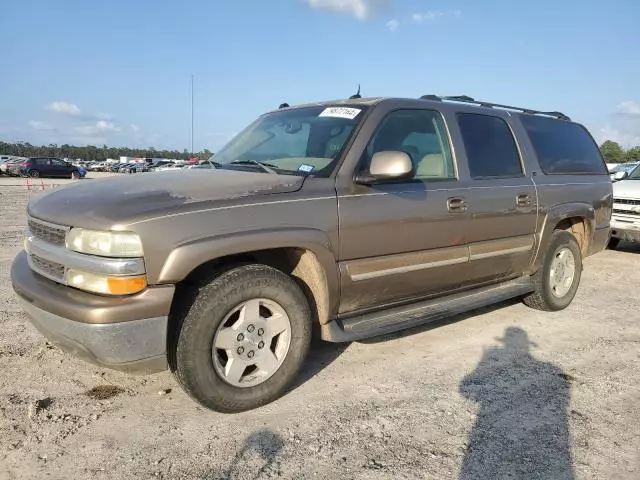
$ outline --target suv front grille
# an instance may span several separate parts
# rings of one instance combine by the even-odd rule
[[[614,207],[613,212],[615,214],[631,215],[640,216],[640,211],[627,210],[619,209],[615,209]]]
[[[614,203],[630,205],[640,205],[640,200],[632,199],[626,199],[614,198]]]
[[[43,223],[33,219],[28,219],[28,226],[31,233],[36,237],[46,242],[58,245],[64,245],[67,230],[63,227],[57,227]]]
[[[65,268],[63,265],[53,262],[47,260],[34,254],[30,254],[29,256],[33,269],[37,272],[54,280],[61,281],[61,283],[64,279]]]

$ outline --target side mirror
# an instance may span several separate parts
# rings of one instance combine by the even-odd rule
[[[619,171],[614,174],[613,179],[616,181],[624,180],[628,175],[628,172],[626,171]]]
[[[369,168],[369,172],[359,175],[356,179],[356,183],[366,184],[408,178],[412,176],[414,172],[414,167],[410,157],[405,152],[397,151],[382,151],[374,154]]]

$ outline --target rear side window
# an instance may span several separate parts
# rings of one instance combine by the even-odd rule
[[[545,174],[607,174],[607,170],[597,145],[584,127],[576,123],[529,115],[521,115],[521,120],[533,145],[540,167]]]
[[[511,130],[505,121],[498,117],[479,114],[458,113],[457,117],[465,147],[471,178],[478,179],[508,177],[521,177],[523,173],[520,157]]]

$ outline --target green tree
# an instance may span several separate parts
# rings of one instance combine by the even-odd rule
[[[640,146],[635,146],[627,151],[626,154],[626,160],[629,161],[640,161]]]
[[[621,163],[625,161],[625,153],[621,146],[616,142],[610,140],[606,140],[600,147],[600,150],[604,158],[607,163]]]

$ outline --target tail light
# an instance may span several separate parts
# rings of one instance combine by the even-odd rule
[[[25,168],[32,168],[34,166],[33,162],[25,162],[24,165]]]

